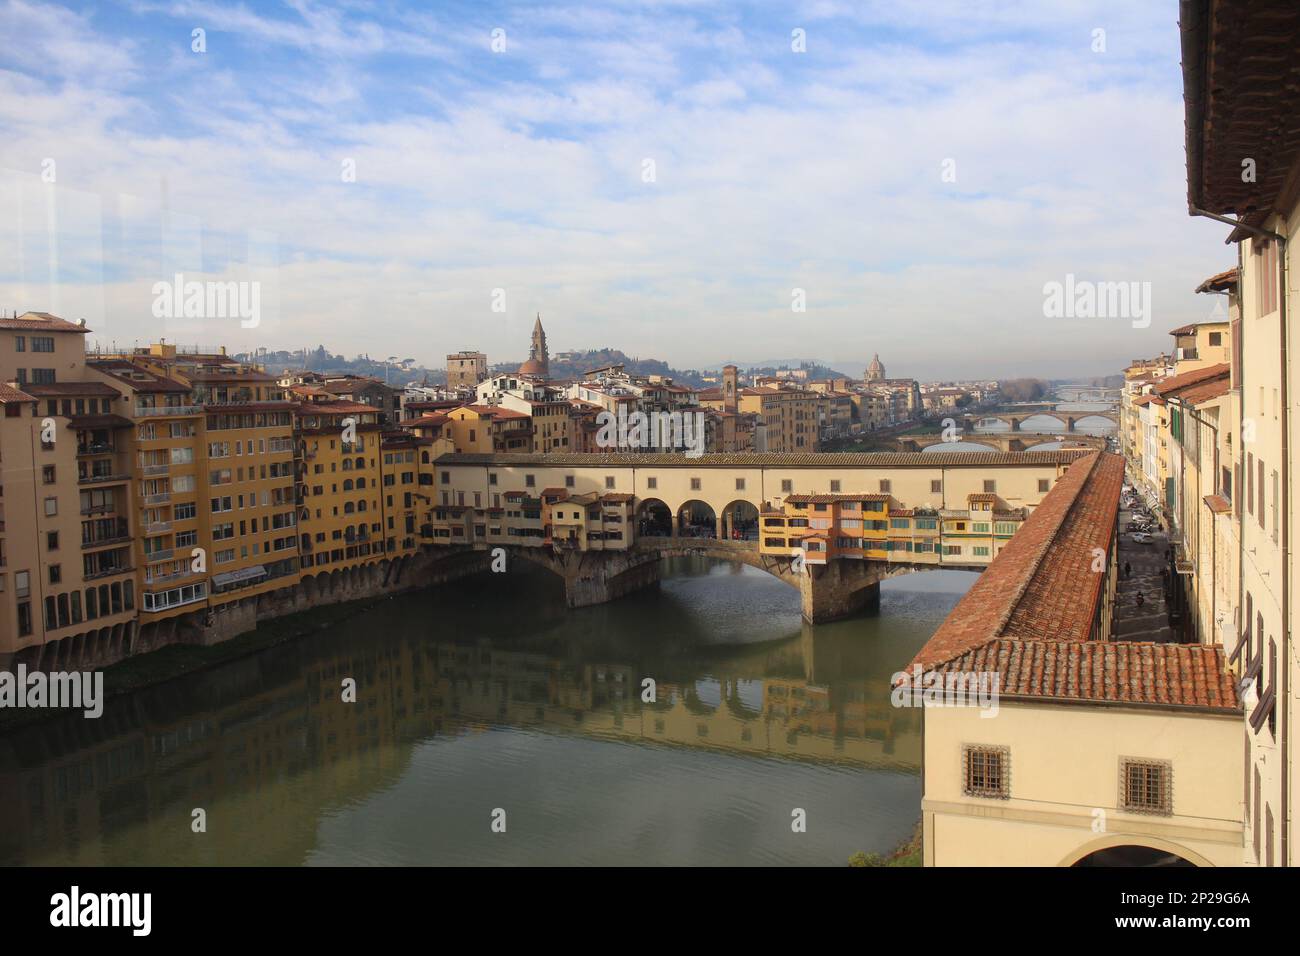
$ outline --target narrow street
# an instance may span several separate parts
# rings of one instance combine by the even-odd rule
[[[1168,606],[1162,570],[1166,565],[1167,534],[1161,530],[1153,533],[1146,544],[1135,543],[1128,528],[1134,514],[1127,508],[1121,508],[1118,552],[1119,572],[1113,635],[1115,640],[1166,643],[1176,640],[1169,625]],[[1143,596],[1144,602],[1139,605],[1138,594]]]

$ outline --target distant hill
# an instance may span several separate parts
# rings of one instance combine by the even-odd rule
[[[703,385],[701,371],[693,369],[683,370],[674,369],[661,360],[630,357],[618,349],[605,348],[580,351],[562,352],[551,355],[549,363],[549,372],[552,379],[579,379],[592,370],[612,365],[623,365],[629,374],[644,376],[657,375],[669,377],[679,383],[694,386]],[[492,366],[492,372],[509,372],[518,368],[518,363],[500,363]]]

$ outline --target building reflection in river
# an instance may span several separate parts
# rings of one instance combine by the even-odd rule
[[[102,719],[59,718],[0,736],[0,864],[51,862],[94,865],[140,862],[238,864],[301,862],[313,850],[319,818],[392,785],[403,775],[416,745],[502,727],[662,746],[919,773],[919,721],[915,712],[889,706],[889,676],[908,648],[883,657],[850,628],[798,626],[787,638],[707,648],[632,646],[624,660],[605,656],[566,626],[562,644],[550,649],[546,633],[529,640],[433,640],[392,623],[411,610],[399,606],[410,598],[387,603],[366,625],[367,645],[334,632],[270,649],[231,664],[111,700]],[[209,837],[237,814],[240,839],[195,839],[189,826],[194,808],[207,809]],[[342,702],[341,684],[349,676],[357,681],[356,703]],[[642,679],[656,680],[657,701],[642,703]]]

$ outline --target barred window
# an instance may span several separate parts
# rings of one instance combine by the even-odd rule
[[[1140,760],[1122,758],[1120,771],[1120,805],[1122,809],[1132,812],[1168,815],[1172,814],[1172,766],[1168,761]]]
[[[964,746],[963,751],[963,767],[964,793],[969,796],[1009,798],[1009,748],[986,746]]]

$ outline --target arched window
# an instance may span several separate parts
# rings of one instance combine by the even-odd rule
[[[352,470],[352,459],[344,459],[342,464],[342,468],[344,471],[348,471]]]
[[[353,479],[346,479],[343,483],[343,491],[352,491],[354,487]]]
[[[356,478],[356,489],[362,489],[366,487],[366,480],[364,476]]]
[[[353,502],[349,501],[344,503],[344,514],[352,514],[355,510],[355,506]]]
[[[357,512],[363,512],[367,510],[367,502],[364,500],[360,500],[357,505]]]

